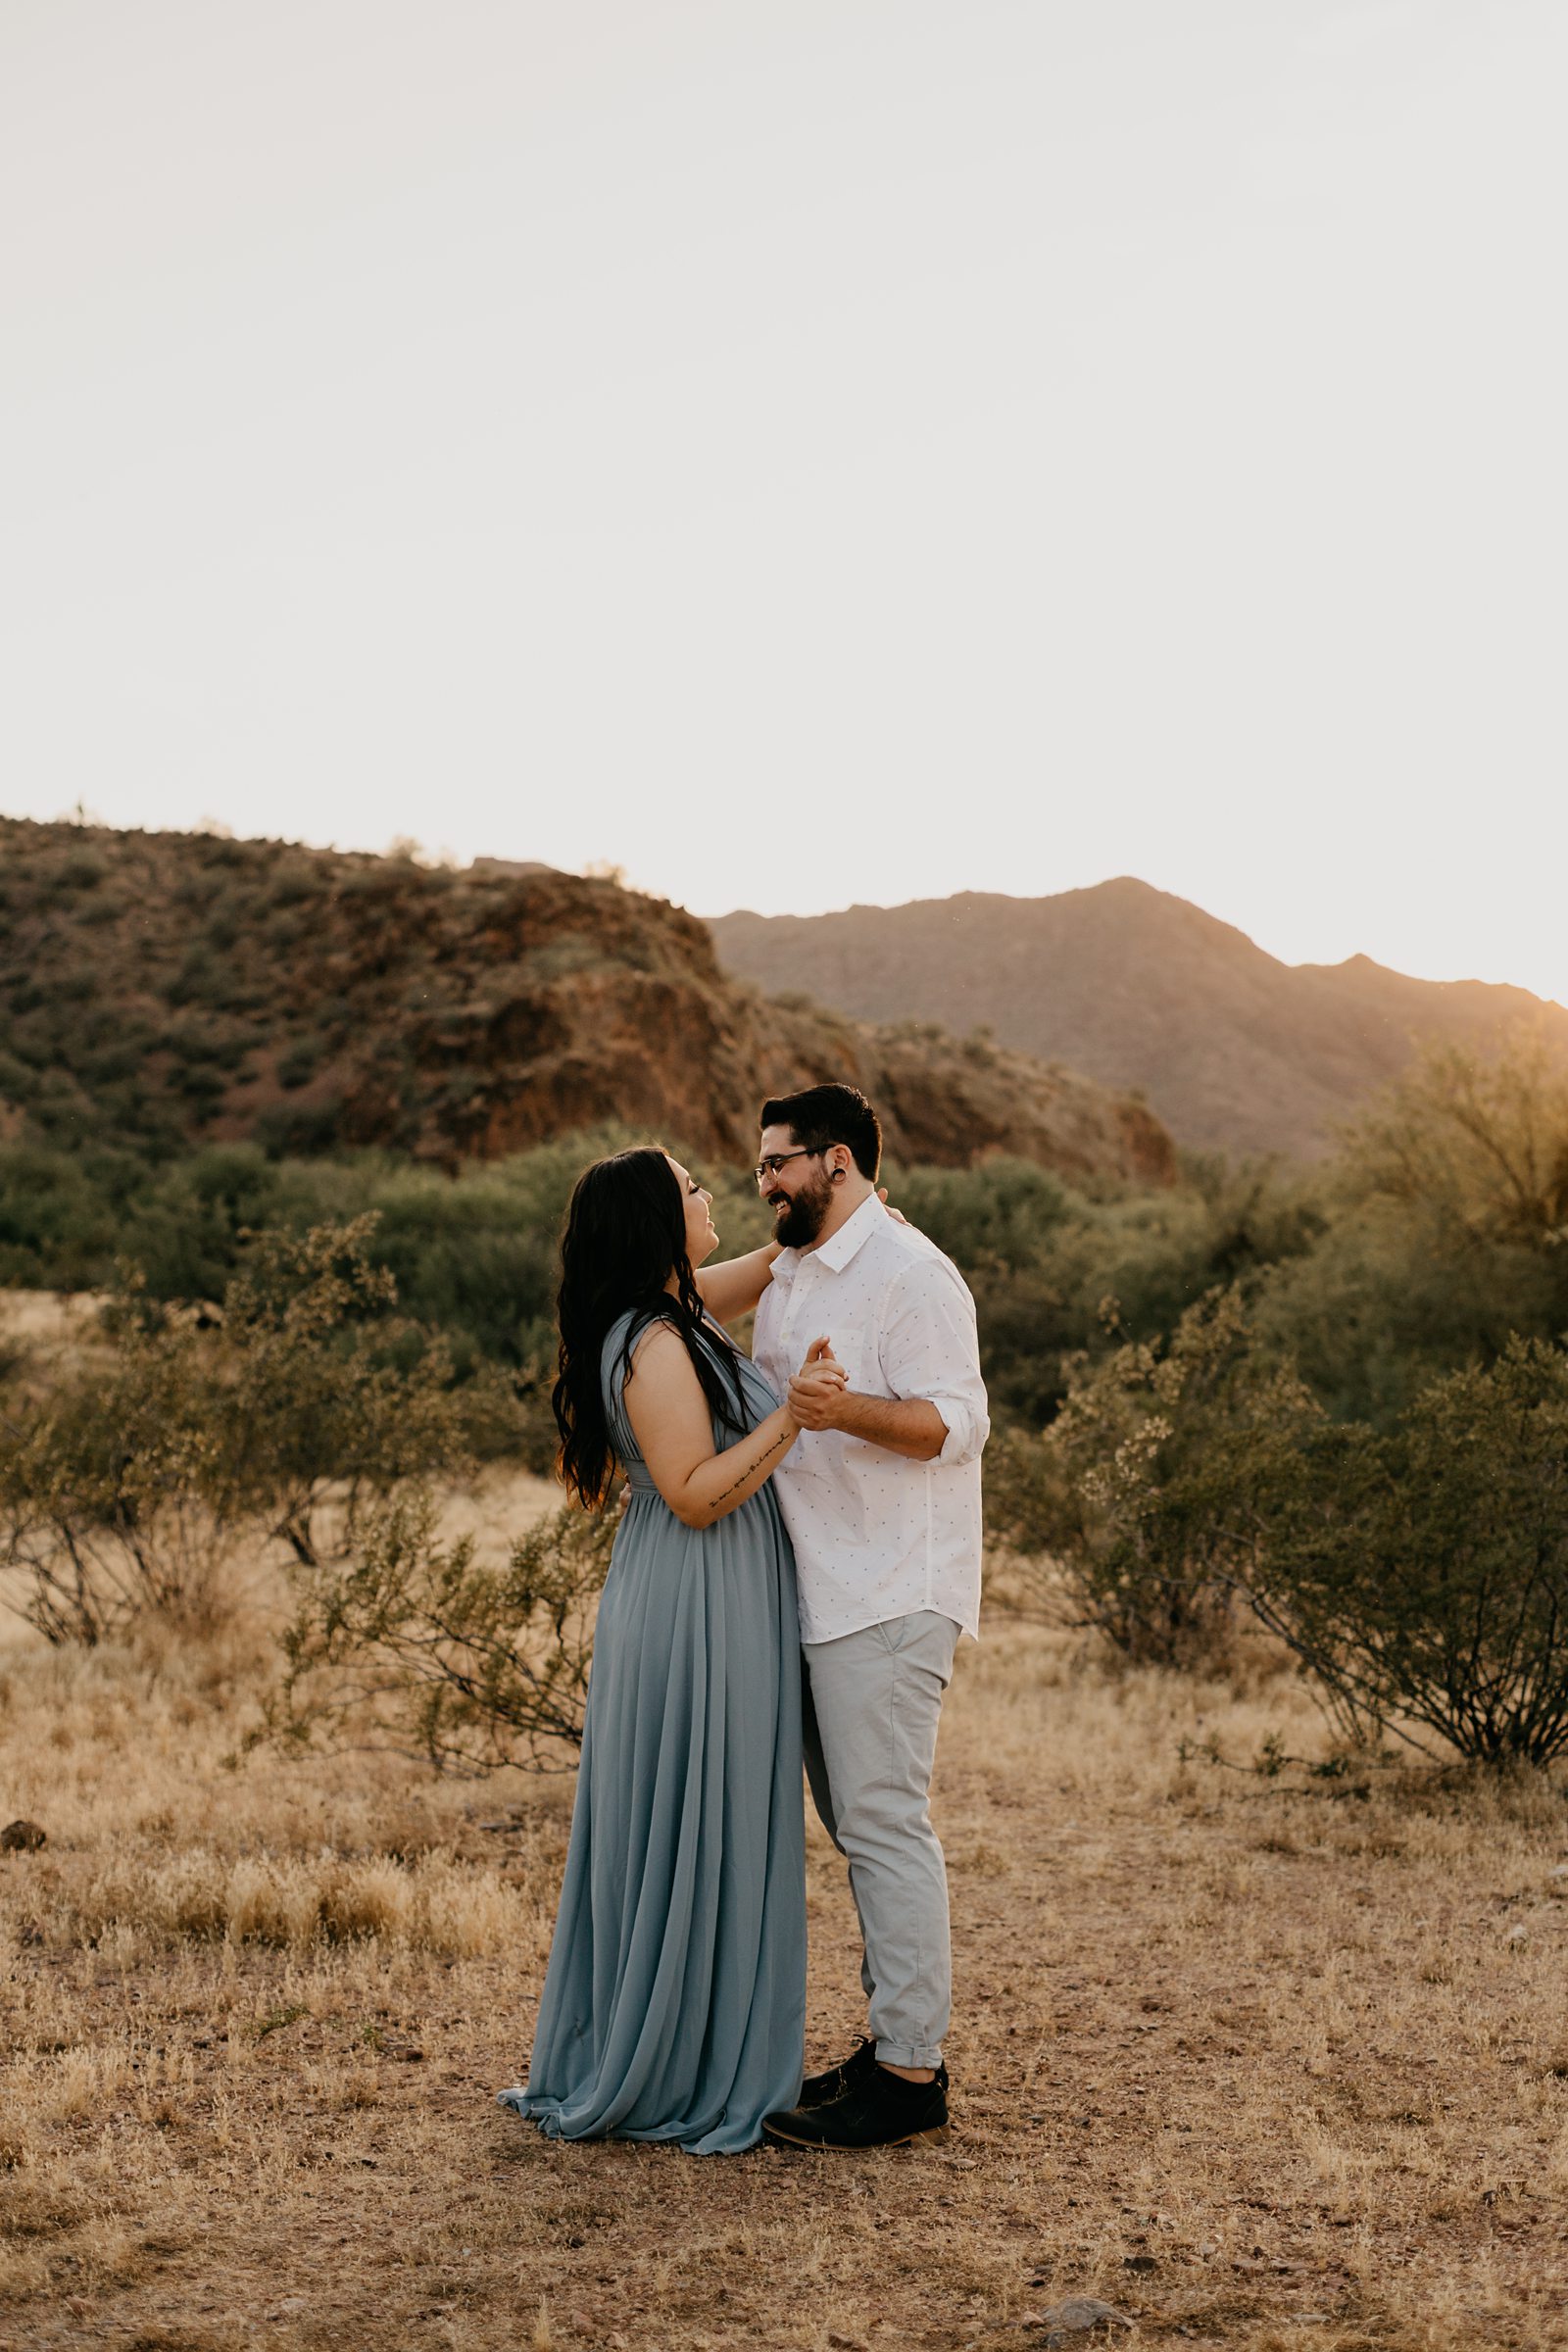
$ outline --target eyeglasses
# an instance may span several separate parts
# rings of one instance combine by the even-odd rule
[[[760,1186],[769,1175],[776,1175],[780,1168],[790,1160],[800,1156],[819,1156],[824,1148],[804,1148],[790,1152],[770,1154],[760,1160],[755,1169],[756,1180]]]

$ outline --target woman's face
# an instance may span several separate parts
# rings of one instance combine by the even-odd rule
[[[717,1245],[718,1237],[710,1213],[712,1196],[681,1164],[670,1157],[669,1162],[680,1184],[684,1200],[686,1252],[693,1269],[702,1264]]]

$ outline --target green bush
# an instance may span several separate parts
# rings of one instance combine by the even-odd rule
[[[512,1545],[505,1565],[495,1570],[476,1560],[470,1538],[446,1546],[437,1534],[433,1499],[421,1490],[390,1498],[365,1520],[352,1561],[321,1575],[297,1579],[299,1605],[284,1638],[285,1675],[269,1722],[273,1736],[295,1744],[345,1740],[419,1753],[440,1771],[479,1774],[510,1765],[569,1765],[582,1736],[595,1602],[607,1572],[616,1514],[565,1509],[532,1527]]]
[[[22,1146],[0,1152],[0,1284],[18,1287],[90,1288],[100,1281],[115,1255],[122,1220],[103,1166],[39,1146]]]
[[[1491,1061],[1446,1049],[1429,1053],[1343,1134],[1340,1157],[1322,1179],[1322,1231],[1306,1254],[1271,1268],[1256,1286],[1258,1341],[1295,1360],[1332,1414],[1390,1428],[1423,1389],[1447,1370],[1495,1362],[1514,1334],[1550,1341],[1568,1328],[1568,1077],[1528,1033]]]
[[[324,1041],[315,1035],[294,1039],[278,1056],[276,1067],[279,1082],[285,1089],[294,1089],[307,1083],[313,1078],[325,1055]]]
[[[1423,1390],[1390,1432],[1325,1423],[1302,1432],[1297,1445],[1230,1465],[1236,1492],[1253,1496],[1259,1536],[1246,1577],[1248,1594],[1262,1620],[1293,1647],[1348,1729],[1374,1723],[1422,1747],[1429,1733],[1469,1760],[1544,1766],[1568,1750],[1568,1356],[1561,1348],[1515,1339],[1493,1365],[1450,1374]]]
[[[1230,1646],[1235,1591],[1251,1577],[1260,1537],[1255,1498],[1236,1477],[1234,1444],[1252,1450],[1265,1432],[1272,1446],[1318,1418],[1318,1408],[1293,1372],[1258,1355],[1248,1331],[1241,1293],[1234,1287],[1210,1294],[1182,1316],[1167,1346],[1123,1345],[1098,1365],[1080,1365],[1062,1409],[1041,1438],[1004,1440],[995,1481],[988,1479],[987,1516],[990,1533],[1022,1554],[1049,1561],[1074,1622],[1097,1628],[1120,1653],[1138,1662],[1190,1666],[1211,1663]]]
[[[1358,1740],[1387,1731],[1432,1754],[1431,1736],[1468,1761],[1544,1766],[1568,1750],[1568,1354],[1561,1346],[1515,1338],[1494,1363],[1450,1373],[1423,1388],[1391,1428],[1332,1422],[1294,1372],[1259,1348],[1235,1288],[1189,1309],[1166,1348],[1127,1347],[1078,1375],[1063,1410],[1041,1440],[1004,1442],[989,1509],[993,1532],[1024,1552],[1050,1556],[1078,1613],[1129,1656],[1182,1665],[1212,1655],[1234,1602],[1243,1602],[1296,1652],[1339,1730]]]
[[[53,1642],[95,1643],[146,1611],[195,1618],[219,1605],[221,1563],[237,1543],[280,1544],[304,1568],[352,1555],[368,1507],[421,1480],[462,1476],[472,1460],[470,1402],[452,1392],[444,1350],[394,1314],[395,1285],[367,1255],[368,1223],[257,1236],[226,1292],[217,1330],[191,1308],[159,1308],[130,1278],[111,1303],[106,1355],[71,1362],[42,1395],[12,1395],[0,1472],[0,1596]]]

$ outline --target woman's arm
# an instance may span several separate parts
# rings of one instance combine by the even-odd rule
[[[714,1448],[710,1409],[679,1334],[667,1325],[654,1324],[639,1345],[624,1386],[623,1403],[643,1458],[664,1502],[684,1525],[702,1530],[733,1512],[760,1489],[796,1441],[800,1428],[787,1405],[778,1407],[750,1434],[722,1452]],[[813,1343],[810,1361],[831,1361],[827,1341]]]
[[[732,1323],[756,1306],[771,1279],[771,1266],[781,1250],[778,1243],[771,1243],[745,1255],[697,1272],[694,1281],[708,1312],[720,1324]]]

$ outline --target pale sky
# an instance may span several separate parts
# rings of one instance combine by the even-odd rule
[[[1291,961],[1364,953],[1422,976],[1502,978],[1568,1000],[1568,9],[1550,0],[3,0],[0,35],[0,807],[50,817],[79,802],[114,825],[198,824],[377,850],[402,834],[457,855],[621,863],[631,881],[695,908],[807,912],[981,888],[1041,895],[1129,872],[1196,901]]]

